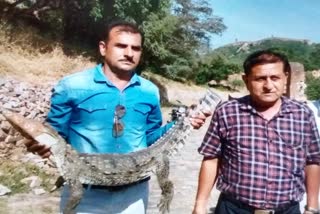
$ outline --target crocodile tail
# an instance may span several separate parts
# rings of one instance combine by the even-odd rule
[[[165,148],[164,152],[169,156],[171,156],[178,152],[185,144],[188,137],[192,129],[193,129],[189,119],[189,116],[196,114],[202,111],[208,111],[212,112],[215,108],[221,101],[221,97],[210,89],[208,89],[204,97],[200,100],[199,104],[195,106],[191,106],[191,107],[184,110],[181,108],[174,126],[170,129],[168,131],[163,137],[158,140],[160,143],[161,141],[165,142]]]

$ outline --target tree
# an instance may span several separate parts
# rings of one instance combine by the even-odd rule
[[[196,45],[203,43],[207,43],[210,38],[210,34],[220,34],[227,28],[223,23],[223,18],[213,15],[213,10],[209,6],[208,2],[205,0],[176,0],[173,6],[173,10],[175,15],[180,19],[181,23],[181,27],[185,32],[189,39],[189,44]]]
[[[309,70],[313,70],[318,69],[320,68],[320,57],[319,59],[320,53],[320,44],[316,44],[313,50],[310,54],[310,63],[309,61],[310,65]]]
[[[166,13],[170,7],[170,0],[129,0],[131,1],[125,0],[115,0],[114,3],[113,8],[114,6],[114,12],[113,16],[121,18],[129,21],[133,21],[137,23],[139,25],[141,25],[149,20],[149,16],[153,14],[158,14],[159,16],[163,16],[167,15]]]
[[[210,44],[208,41],[211,34],[221,34],[226,28],[220,17],[213,16],[212,10],[208,5],[207,1],[177,0],[172,2],[170,10],[162,9],[162,13],[154,13],[149,16],[148,20],[143,23],[143,29],[145,33],[145,50],[146,56],[145,60],[151,69],[158,72],[174,78],[185,79],[193,78],[195,75],[194,64],[197,64],[199,56],[198,52],[202,46]],[[166,2],[166,6],[171,5]]]
[[[6,7],[8,8],[15,8],[18,14],[28,14],[35,19],[50,26],[63,26],[59,30],[62,34],[65,44],[72,42],[78,42],[77,46],[86,44],[95,47],[104,29],[104,25],[109,22],[112,18],[120,18],[133,21],[142,29],[145,38],[143,63],[141,68],[150,70],[172,78],[181,80],[194,77],[195,68],[198,61],[200,48],[209,45],[209,39],[212,34],[221,34],[226,28],[221,18],[213,15],[213,11],[206,0],[107,0],[17,0]],[[51,19],[46,19],[49,13]]]

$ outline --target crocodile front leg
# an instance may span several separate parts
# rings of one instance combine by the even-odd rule
[[[162,155],[161,163],[160,161],[158,164],[156,170],[156,174],[159,185],[162,192],[161,193],[161,197],[158,206],[160,213],[164,214],[165,213],[169,213],[170,206],[171,200],[172,202],[174,192],[173,185],[172,181],[169,180],[169,170],[170,166],[169,163],[169,159],[166,155]]]
[[[83,188],[81,182],[78,180],[73,180],[75,181],[68,182],[70,187],[70,194],[68,200],[64,209],[63,210],[63,214],[76,214],[76,213],[75,209],[80,202],[81,199],[83,195]]]

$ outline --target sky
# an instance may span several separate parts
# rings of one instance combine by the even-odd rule
[[[213,9],[213,14],[223,18],[223,22],[227,26],[227,30],[223,32],[221,36],[215,35],[211,36],[211,44],[212,48],[215,48],[238,41],[254,41],[271,37],[278,37],[296,39],[306,39],[312,42],[320,43],[320,0],[207,0]]]

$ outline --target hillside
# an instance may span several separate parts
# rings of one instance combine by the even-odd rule
[[[60,43],[41,36],[36,30],[31,28],[17,29],[9,29],[5,30],[1,25],[0,35],[0,108],[5,107],[5,105],[16,105],[21,111],[27,107],[34,111],[42,111],[41,116],[46,113],[48,106],[48,101],[52,85],[56,83],[61,77],[88,67],[92,67],[96,62],[92,60],[84,54],[80,52],[76,54],[70,54],[65,51],[65,47]],[[4,129],[8,133],[17,133],[13,131],[7,131],[11,128],[0,114],[0,213],[15,214],[19,213],[34,214],[52,214],[58,212],[59,196],[59,191],[50,192],[57,177],[57,172],[52,168],[48,162],[30,153],[27,153],[22,141],[21,137],[13,138],[8,135],[4,135]],[[188,105],[195,103],[203,96],[205,88],[191,84],[189,85],[175,82],[156,75],[146,73],[145,76],[164,85],[166,94],[170,102],[175,102],[178,100],[182,103]],[[195,165],[194,169],[198,169],[198,166],[194,159],[196,152],[197,143],[201,141],[202,135],[198,136],[191,148],[192,156],[188,153],[183,157],[192,157],[192,161],[188,161]],[[155,205],[149,209],[157,210],[156,206],[159,196],[159,191],[154,187],[155,191],[151,193],[150,205]],[[176,169],[173,165],[173,171],[184,170],[181,166],[186,164],[186,160],[179,157],[176,159],[182,163],[176,163]],[[169,117],[170,108],[162,108],[165,122]],[[189,202],[190,205],[195,193],[190,194],[190,190],[184,193],[190,197]],[[189,169],[190,178],[197,176],[197,171],[193,169],[193,174],[191,174]],[[24,97],[24,102],[16,102]],[[40,114],[32,114],[39,119]],[[152,185],[157,186],[156,181],[152,181]],[[196,182],[191,190],[196,190]],[[39,96],[35,96],[36,91],[40,93]],[[175,183],[185,185],[181,181]],[[185,178],[185,176],[176,176],[179,178]],[[173,206],[173,210],[178,206]],[[176,211],[175,213],[185,213]],[[178,201],[176,204],[181,205]],[[187,197],[183,197],[185,201]],[[188,188],[191,189],[188,183]]]
[[[240,42],[229,44],[213,50],[210,55],[214,56],[218,55],[226,58],[229,62],[234,63],[240,65],[247,56],[251,53],[258,50],[265,49],[273,49],[283,53],[287,55],[290,61],[299,62],[304,65],[306,70],[315,70],[320,68],[320,61],[318,57],[320,53],[320,43],[312,43],[307,40],[301,40],[282,38],[273,37],[256,41]]]
[[[6,23],[0,23],[0,73],[1,77],[10,76],[25,81],[35,83],[44,84],[51,81],[55,81],[67,74],[87,67],[91,67],[94,63],[87,57],[79,52],[74,54],[66,53],[65,48],[61,42],[55,41],[45,37],[39,30],[30,26],[22,25],[24,26],[13,26]]]

